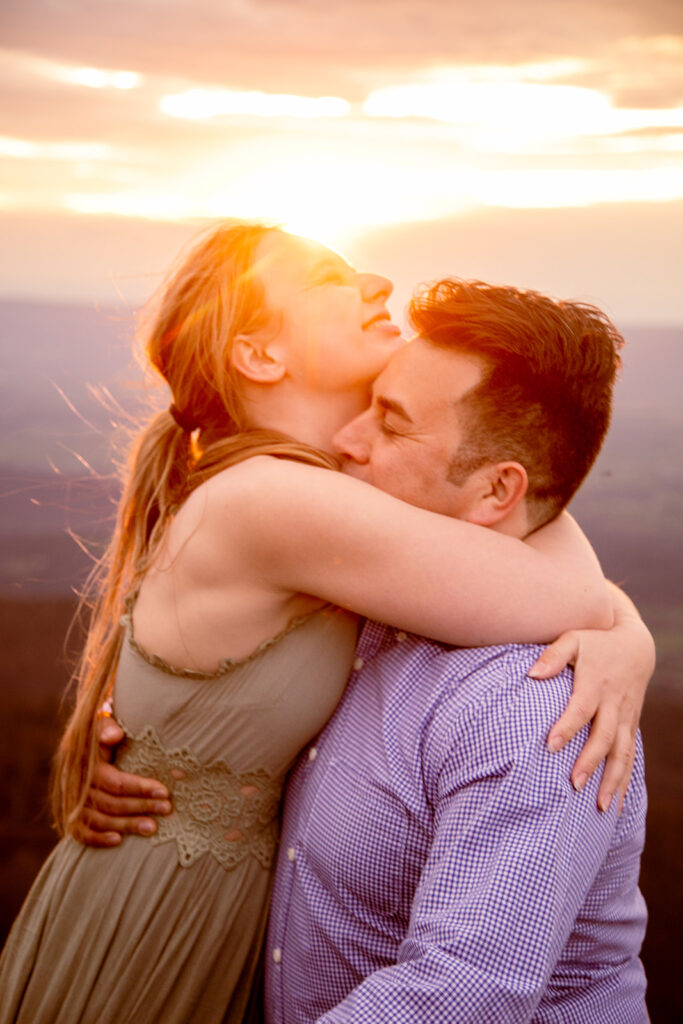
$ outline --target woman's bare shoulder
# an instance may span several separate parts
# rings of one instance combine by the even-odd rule
[[[271,500],[277,500],[277,496],[309,491],[313,494],[321,488],[339,487],[339,481],[349,481],[340,485],[347,487],[351,480],[332,470],[311,465],[297,460],[265,455],[258,455],[247,459],[218,473],[197,490],[205,490],[212,503],[228,500],[249,506],[252,502],[262,500],[266,496],[270,496]]]
[[[304,504],[326,491],[334,478],[341,478],[341,474],[292,460],[263,455],[258,455],[220,471],[193,491],[180,510],[177,518],[184,527],[184,531],[193,531],[199,526],[204,531],[218,530],[225,538],[226,528],[233,536],[243,531],[249,536],[256,525],[272,519],[276,524],[279,512],[288,507]]]

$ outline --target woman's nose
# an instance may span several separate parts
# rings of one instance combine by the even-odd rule
[[[380,275],[363,273],[359,275],[362,298],[367,302],[380,301],[386,301],[393,292],[393,283],[387,278]]]

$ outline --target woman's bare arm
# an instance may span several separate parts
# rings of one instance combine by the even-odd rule
[[[609,631],[572,631],[565,634],[547,649],[529,673],[538,678],[550,678],[569,664],[575,664],[575,692],[563,716],[548,735],[548,749],[559,750],[590,720],[595,719],[590,736],[572,770],[572,782],[581,789],[584,774],[589,778],[607,754],[607,758],[598,796],[598,806],[606,812],[616,792],[622,805],[633,767],[634,739],[646,688],[654,666],[654,645],[650,634],[632,603],[619,589],[611,585],[616,622]],[[96,846],[116,846],[124,834],[151,835],[158,829],[153,816],[171,813],[167,790],[156,780],[125,774],[109,763],[111,751],[123,738],[123,731],[111,718],[99,723],[101,758],[95,768],[88,804],[84,809],[74,834],[81,842]]]
[[[551,641],[567,628],[604,628],[613,624],[611,604],[599,564],[587,541],[572,519],[565,515],[533,535],[529,544],[486,528],[411,506],[355,479],[306,466],[267,459],[254,460],[237,481],[232,470],[229,485],[230,528],[227,543],[241,546],[245,567],[266,585],[287,592],[309,593],[377,620],[445,642],[475,647],[491,643]]]
[[[307,467],[262,460],[258,475],[253,473],[255,459],[244,476],[242,496],[231,487],[223,509],[231,517],[229,544],[235,544],[235,527],[241,534],[245,563],[271,586],[311,593],[413,631],[462,644],[551,639],[570,624],[608,625],[612,614],[606,608],[604,581],[593,552],[573,520],[566,515],[534,534],[527,545],[484,528],[424,512],[353,480]],[[113,735],[102,735],[103,757],[96,769],[88,807],[83,814],[76,838],[93,845],[117,845],[121,833],[148,834],[156,828],[152,815],[166,812],[165,792],[156,781],[129,777],[107,763],[106,747],[121,740],[112,721],[99,726]],[[561,669],[562,648],[551,649],[548,676]],[[607,740],[603,729],[591,756],[600,756],[600,744]],[[566,722],[565,738],[582,726]]]

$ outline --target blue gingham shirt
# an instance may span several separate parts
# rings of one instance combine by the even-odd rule
[[[646,803],[640,745],[624,812],[618,817],[616,803],[606,815],[596,811],[597,778],[578,794],[568,778],[585,732],[560,753],[548,754],[544,737],[570,697],[571,673],[566,671],[554,681],[534,681],[525,675],[541,649],[527,645],[455,650],[369,622],[360,637],[354,671],[342,702],[325,730],[301,757],[289,781],[266,953],[266,1017],[270,1024],[292,1024],[319,1019],[325,1022],[406,1022],[623,1024],[647,1022],[644,973],[638,957],[647,915],[637,885]]]

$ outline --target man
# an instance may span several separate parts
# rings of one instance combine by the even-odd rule
[[[272,1024],[309,1020],[511,1022],[522,1021],[645,1021],[644,976],[637,957],[646,920],[637,882],[645,803],[640,749],[624,812],[605,801],[603,815],[596,812],[597,779],[574,791],[568,779],[581,737],[558,754],[549,755],[544,740],[571,693],[568,672],[549,683],[527,678],[539,650],[530,646],[456,650],[368,622],[360,639],[354,674],[338,711],[314,745],[303,754],[289,785],[267,951],[266,1006]],[[506,288],[442,281],[412,306],[419,339],[397,354],[375,384],[372,408],[339,433],[337,442],[349,472],[416,504],[523,537],[564,508],[590,467],[607,428],[620,337],[598,311]]]
[[[456,650],[370,622],[360,638],[354,675],[334,717],[297,766],[289,783],[266,957],[266,1012],[271,1024],[316,1020],[340,1021],[563,1022],[594,1024],[646,1020],[644,975],[638,956],[647,916],[637,882],[644,830],[645,796],[641,748],[623,813],[595,811],[596,780],[579,793],[568,783],[575,744],[551,756],[544,739],[572,689],[568,671],[544,683],[526,675],[540,651],[528,645]],[[375,384],[372,408],[342,430],[335,441],[351,473],[414,503],[522,537],[562,509],[591,465],[608,425],[612,384],[618,360],[616,332],[596,310],[510,289],[443,281],[412,305],[412,318],[420,337],[395,356]]]

